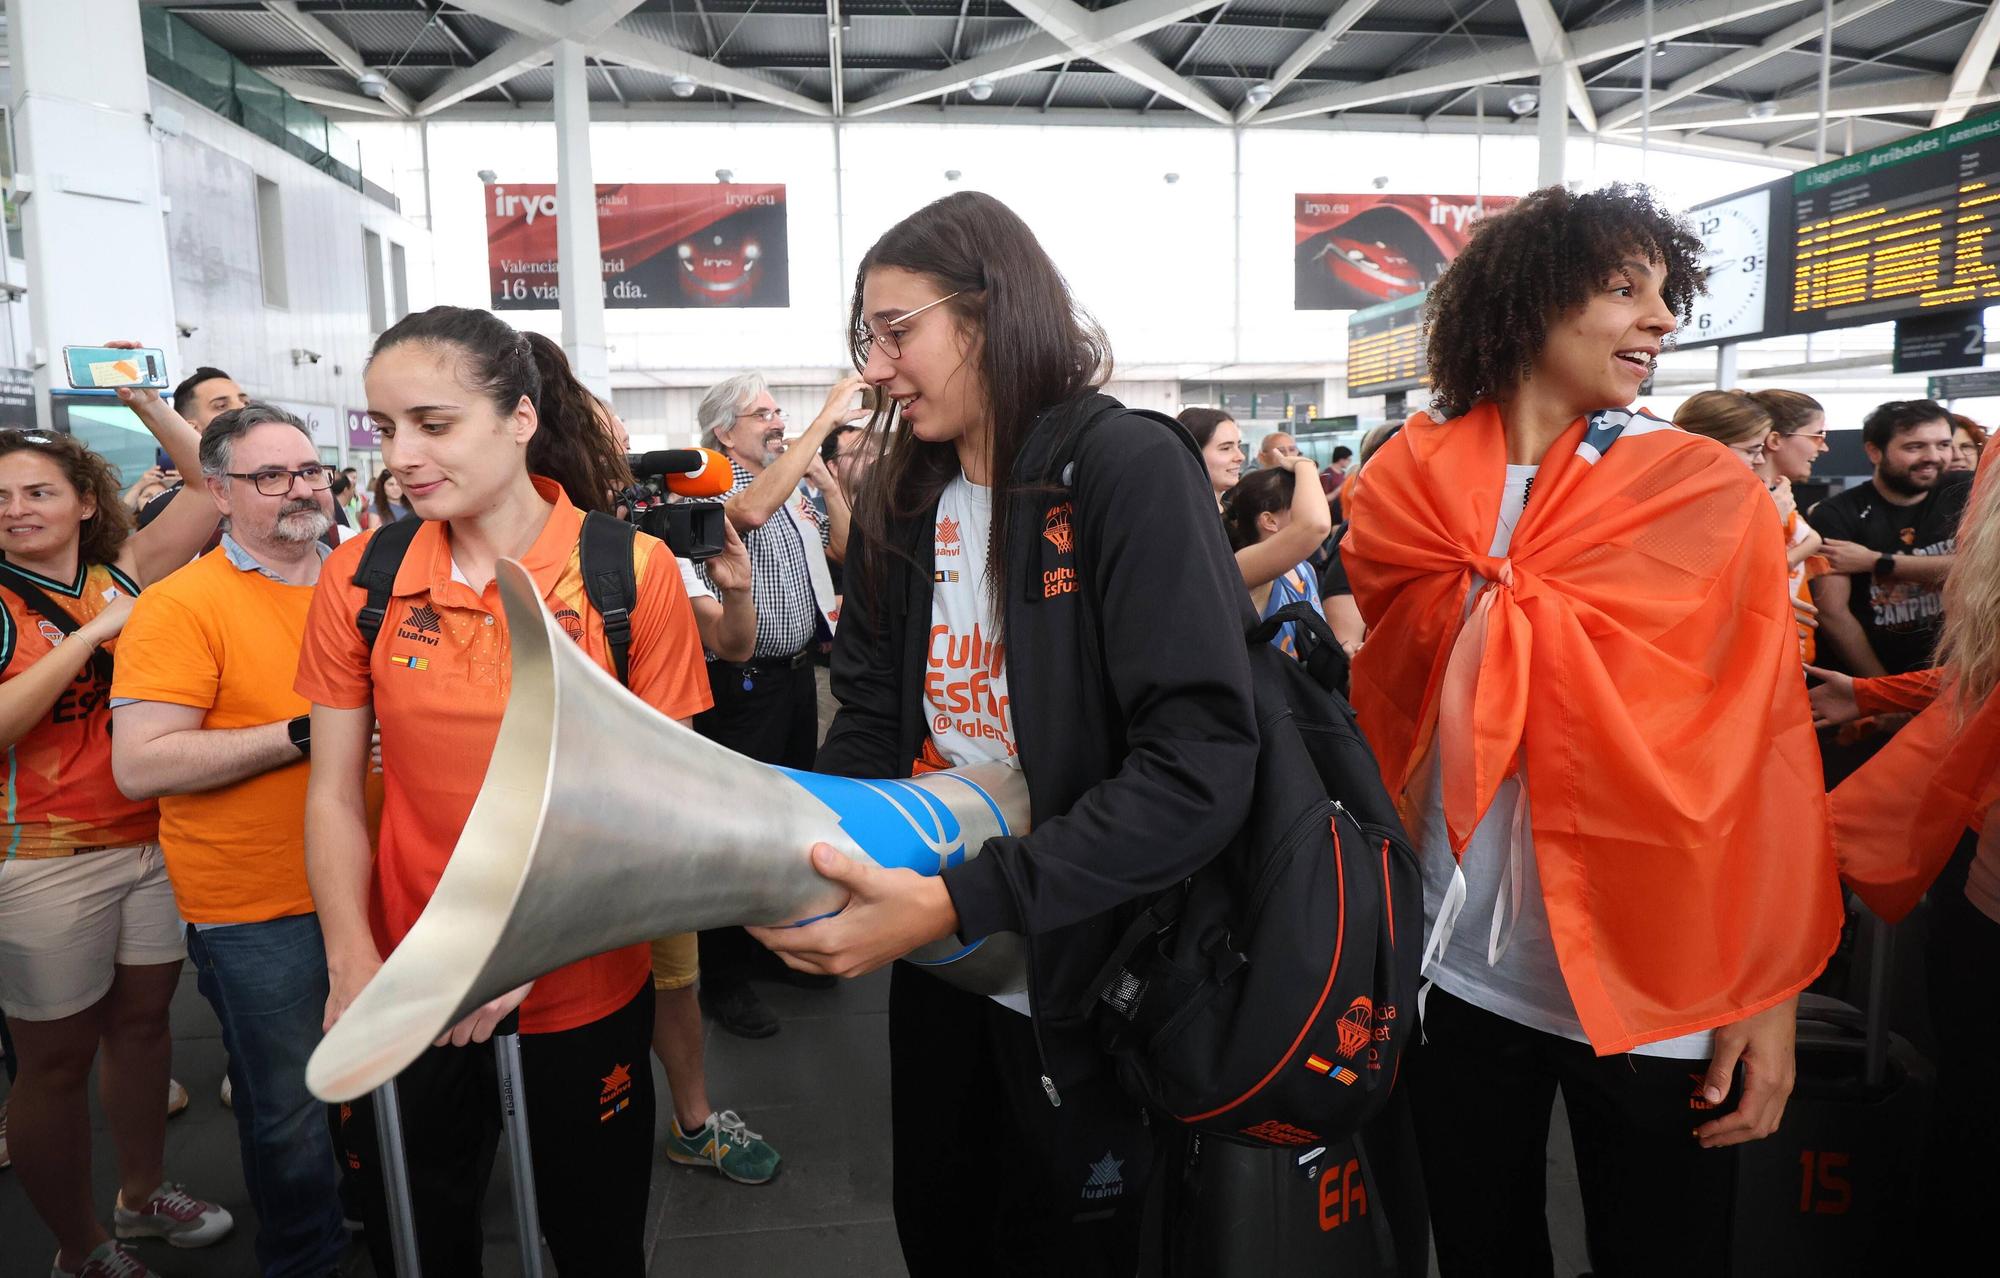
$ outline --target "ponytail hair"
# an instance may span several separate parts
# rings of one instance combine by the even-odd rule
[[[1291,467],[1270,467],[1253,472],[1236,485],[1223,499],[1222,514],[1225,532],[1233,552],[1258,544],[1263,538],[1257,521],[1265,513],[1276,513],[1290,508],[1297,480]]]
[[[633,483],[621,449],[604,427],[591,395],[574,376],[559,345],[538,334],[522,334],[486,310],[437,305],[405,317],[376,339],[370,359],[407,342],[420,342],[451,353],[458,359],[460,380],[488,397],[501,416],[513,414],[524,397],[536,409],[539,425],[526,450],[528,471],[559,483],[578,510],[611,511],[612,495]]]
[[[1743,445],[1761,441],[1775,428],[1771,412],[1751,394],[1738,390],[1706,390],[1689,397],[1674,415],[1674,425],[1685,431],[1709,437],[1729,446]]]

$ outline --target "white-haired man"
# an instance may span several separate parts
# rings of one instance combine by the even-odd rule
[[[865,383],[858,377],[847,377],[834,386],[821,413],[798,439],[787,442],[785,417],[761,375],[753,372],[730,377],[710,389],[696,410],[704,444],[729,456],[735,480],[725,500],[725,512],[749,551],[757,633],[751,656],[741,664],[707,654],[713,708],[695,717],[694,727],[705,736],[755,759],[782,766],[810,770],[818,745],[817,691],[813,657],[834,602],[827,560],[845,558],[850,507],[818,456],[823,440],[849,417]],[[743,1037],[762,1038],[778,1032],[778,1020],[747,982],[757,949],[740,927],[707,931],[701,934],[701,1003],[718,1025]],[[801,492],[801,481],[812,474],[827,503],[823,518]]]

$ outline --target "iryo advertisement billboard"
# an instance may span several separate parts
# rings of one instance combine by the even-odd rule
[[[1516,196],[1300,194],[1295,196],[1295,310],[1358,310],[1414,294],[1432,284],[1467,242],[1478,220],[1513,203]]]
[[[599,184],[596,189],[604,298],[608,309],[779,307],[789,306],[788,243],[784,184]],[[560,307],[557,267],[557,202],[554,184],[487,184],[485,190],[492,306],[496,310],[551,310]]]

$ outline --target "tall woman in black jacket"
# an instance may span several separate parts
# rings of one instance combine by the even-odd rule
[[[961,992],[906,964],[893,971],[890,1020],[897,1226],[911,1275],[1131,1273],[1152,1142],[1138,1107],[1117,1090],[1082,1023],[1090,980],[1113,944],[1122,904],[1188,876],[1242,825],[1257,745],[1243,628],[1253,620],[1199,463],[1177,433],[1094,392],[1111,367],[1108,347],[1024,222],[992,197],[966,192],[933,203],[890,230],[862,260],[852,307],[856,366],[901,412],[878,461],[860,492],[846,606],[833,653],[832,686],[841,705],[817,762],[821,771],[869,778],[1004,758],[1022,768],[1031,794],[1032,833],[990,840],[979,856],[934,878],[853,863],[821,844],[814,864],[854,894],[839,916],[798,929],[760,930],[758,937],[801,970],[859,976],[945,935],[1026,934],[1032,960],[1029,998],[991,999]]]

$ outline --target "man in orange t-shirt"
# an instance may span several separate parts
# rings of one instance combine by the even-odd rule
[[[159,799],[160,842],[201,991],[218,1016],[227,1053],[243,1169],[258,1223],[257,1257],[265,1274],[326,1273],[336,1268],[346,1245],[327,1110],[305,1087],[305,1063],[320,1037],[320,1017],[328,987],[325,950],[305,875],[303,825],[307,780],[307,702],[292,686],[309,605],[328,547],[319,540],[332,522],[331,477],[304,426],[284,411],[254,404],[215,416],[204,432],[200,453],[205,482],[228,526],[218,547],[144,592],[127,624],[113,681],[112,771],[120,788],[133,799]]]

